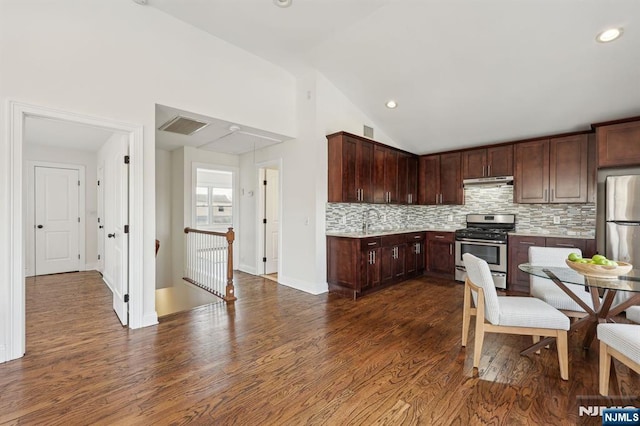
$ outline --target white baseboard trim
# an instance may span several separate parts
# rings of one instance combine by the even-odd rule
[[[289,277],[282,275],[278,275],[278,283],[301,291],[315,295],[316,295],[328,292],[328,287],[327,283],[319,284],[299,280]]]
[[[257,272],[255,267],[247,265],[239,265],[238,268],[239,271],[254,275],[257,275]]]
[[[109,282],[108,282],[104,276],[102,276],[102,279],[104,283],[105,283],[112,293],[114,292],[112,287]]]
[[[154,311],[152,313],[148,313],[143,316],[143,321],[141,327],[146,327],[156,325],[158,324],[158,318],[157,313],[158,312]]]

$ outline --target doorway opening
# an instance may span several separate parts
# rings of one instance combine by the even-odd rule
[[[127,200],[131,206],[131,213],[129,217],[131,253],[131,258],[127,268],[127,274],[133,284],[129,291],[132,301],[128,306],[131,317],[130,322],[132,329],[157,323],[157,318],[154,311],[153,318],[144,315],[143,278],[143,211],[142,207],[143,179],[142,171],[143,155],[143,141],[142,126],[130,125],[119,122],[10,101],[9,110],[10,169],[11,189],[9,225],[10,232],[9,239],[11,248],[8,261],[10,285],[10,299],[7,303],[9,320],[7,326],[9,332],[6,346],[0,349],[0,362],[22,357],[26,350],[26,327],[25,323],[26,301],[25,289],[26,263],[24,246],[28,244],[26,228],[22,225],[27,219],[25,202],[29,198],[24,196],[28,189],[23,186],[25,179],[25,150],[30,148],[26,145],[27,137],[27,121],[34,121],[76,126],[86,129],[99,129],[111,135],[116,134],[124,140],[131,150],[131,155],[135,160],[131,162],[131,191]],[[53,145],[44,148],[54,156],[59,154]],[[61,247],[60,239],[50,238],[54,242]],[[60,183],[66,178],[69,182],[71,177],[62,178],[58,176]],[[87,147],[74,147],[80,150]],[[95,263],[90,269],[95,269]]]
[[[258,269],[261,276],[267,279],[277,282],[281,266],[281,168],[279,163],[263,164],[258,170],[259,182],[260,187],[259,196],[258,216],[260,219],[258,237],[258,250],[259,256]]]

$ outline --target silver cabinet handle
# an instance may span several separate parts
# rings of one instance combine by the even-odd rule
[[[440,197],[440,204],[443,204],[443,195],[441,192]]]
[[[373,253],[373,264],[377,263],[376,262],[376,253],[375,251],[371,252]]]
[[[438,195],[440,194],[436,194],[435,197],[435,204],[438,204]]]
[[[419,239],[423,237],[420,236],[414,236],[414,239]]]
[[[546,188],[544,191],[544,201],[547,201],[547,194],[548,190]]]
[[[567,247],[572,248],[576,248],[575,245],[563,243],[557,243],[556,246]]]
[[[487,176],[491,176],[491,165],[490,163],[487,167]]]
[[[441,235],[440,235],[435,235],[434,237],[439,239],[443,239],[446,237]]]
[[[482,168],[482,176],[485,177],[485,165],[483,165]]]
[[[370,251],[369,250],[368,257],[368,263],[371,264],[372,264],[372,253],[374,252]]]
[[[448,254],[452,255],[452,244],[450,244],[450,248],[449,246],[450,249],[449,251],[450,253]]]
[[[377,242],[370,242],[366,245],[371,246],[377,245]]]
[[[520,244],[529,245],[534,246],[535,244],[536,243],[532,242],[521,241]]]
[[[550,201],[554,201],[554,189],[551,189],[551,197]]]

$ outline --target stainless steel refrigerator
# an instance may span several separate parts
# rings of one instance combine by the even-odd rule
[[[635,268],[640,268],[640,175],[626,175],[624,176],[610,176],[606,177],[605,201],[605,255],[608,259],[624,261],[633,264]]]

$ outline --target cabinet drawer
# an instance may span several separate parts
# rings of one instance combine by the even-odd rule
[[[518,247],[523,247],[525,248],[531,246],[535,246],[546,247],[546,237],[537,237],[517,236],[511,237],[510,235],[509,240],[510,246],[514,245]]]
[[[584,252],[585,250],[585,246],[586,240],[582,239],[561,238],[549,237],[546,240],[546,247],[573,248],[577,248]]]
[[[427,239],[430,241],[434,240],[437,241],[442,241],[453,242],[454,240],[454,234],[455,233],[451,232],[427,231]]]
[[[389,247],[398,245],[406,243],[406,238],[405,234],[393,234],[395,235],[390,235],[382,236],[381,239],[381,245],[384,247]]]
[[[420,232],[418,233],[414,233],[404,234],[405,236],[405,242],[409,243],[419,241],[424,241],[426,237],[426,233],[424,232]]]
[[[363,238],[361,241],[361,250],[364,250],[372,248],[377,248],[381,246],[381,238],[379,237],[373,237],[369,238]]]

